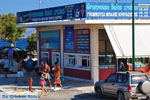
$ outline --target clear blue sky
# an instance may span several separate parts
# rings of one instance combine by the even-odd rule
[[[16,14],[16,12],[24,11],[28,10],[39,9],[39,5],[38,0],[0,0],[0,14],[6,14],[11,13]],[[41,7],[42,8],[47,8],[57,6],[69,4],[81,2],[88,1],[88,0],[42,0]],[[99,0],[95,0],[93,1],[97,1]],[[90,1],[92,0],[89,0]]]
[[[39,5],[38,0],[0,0],[0,14],[6,14],[11,13],[16,14],[16,12],[26,11],[28,10],[39,9]],[[88,1],[89,3],[89,1],[92,2],[114,2],[117,0],[40,0],[42,1],[41,8],[47,8],[51,7],[58,6],[66,5],[76,3]],[[135,2],[137,2],[150,3],[150,0],[135,0]],[[133,0],[118,0],[118,2],[127,3],[127,2],[131,2]]]

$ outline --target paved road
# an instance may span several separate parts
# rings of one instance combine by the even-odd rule
[[[52,92],[50,92],[48,96],[41,96],[40,100],[115,100],[115,98],[111,98],[109,97],[110,98],[106,97],[102,98],[97,98],[94,93],[90,92],[92,93],[86,93],[86,91],[77,90],[73,90],[67,89],[67,90]]]

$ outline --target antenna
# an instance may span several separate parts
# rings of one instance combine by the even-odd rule
[[[39,10],[41,7],[42,0],[38,0],[39,4]]]

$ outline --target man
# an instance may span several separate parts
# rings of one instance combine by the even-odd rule
[[[33,69],[33,61],[31,56],[30,56],[26,63],[27,63],[27,70],[29,74],[31,74]]]
[[[46,73],[47,74],[47,78],[46,79],[49,83],[50,84],[50,88],[52,88],[51,77],[49,73],[50,73],[50,67],[45,60],[43,63],[42,61],[42,66],[41,71],[42,73]]]

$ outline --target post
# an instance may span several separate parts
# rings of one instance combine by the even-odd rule
[[[61,26],[60,37],[60,45],[61,43],[60,48],[60,63],[62,71],[62,75],[64,75],[64,37],[63,39],[64,35],[63,26]]]
[[[99,61],[98,57],[99,53],[98,42],[99,44],[98,39],[98,29],[96,25],[91,25],[90,40],[90,46],[91,60],[90,58],[91,64],[91,78],[93,82],[94,83],[98,81],[99,79]]]
[[[135,71],[135,28],[134,15],[134,0],[132,0],[132,67],[133,69],[131,70]]]

